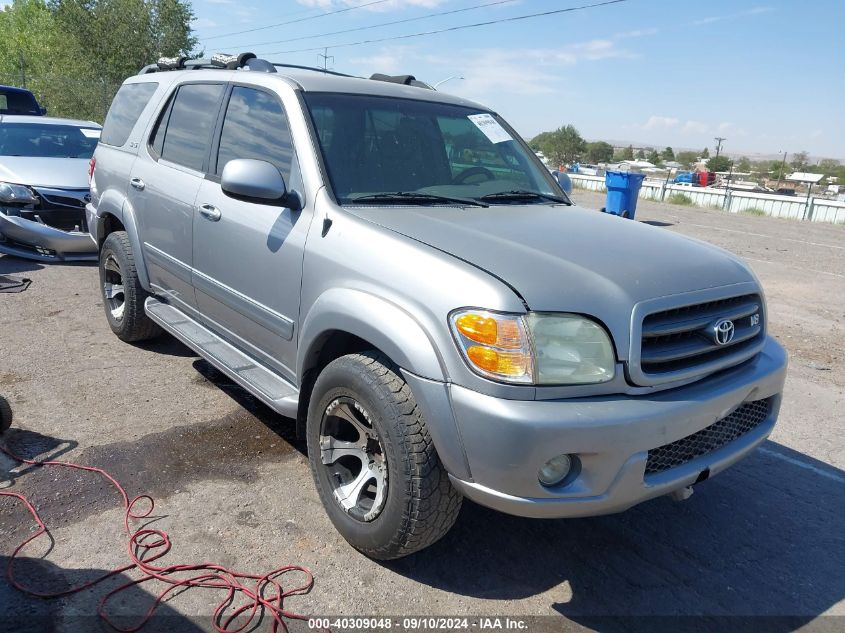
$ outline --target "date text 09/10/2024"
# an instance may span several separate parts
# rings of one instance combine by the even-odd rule
[[[404,617],[400,618],[382,617],[374,617],[370,618],[362,617],[338,617],[336,618],[312,618],[308,620],[308,628],[313,630],[352,631],[379,630],[418,631],[447,630],[471,630],[484,631],[507,630],[527,630],[528,624],[524,620],[505,617],[483,617],[477,618],[455,617]]]

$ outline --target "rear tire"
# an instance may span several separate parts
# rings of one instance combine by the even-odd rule
[[[144,301],[149,295],[140,284],[130,241],[125,231],[115,231],[107,236],[100,252],[99,267],[100,286],[107,320],[112,331],[124,342],[138,342],[154,338],[162,333],[161,328],[148,317],[144,310]]]
[[[308,455],[315,483],[324,508],[338,531],[354,547],[373,559],[392,559],[406,556],[436,542],[452,527],[459,513],[462,497],[453,487],[440,461],[423,418],[410,389],[389,359],[375,350],[341,357],[326,366],[317,378],[310,401],[307,424]]]

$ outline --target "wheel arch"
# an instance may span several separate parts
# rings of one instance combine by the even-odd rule
[[[298,374],[300,389],[296,426],[298,438],[305,438],[308,410],[315,381],[324,367],[341,356],[366,350],[374,350],[384,355],[400,370],[421,409],[442,462],[449,472],[471,481],[468,463],[449,401],[448,392],[448,373],[432,342],[420,324],[409,314],[397,306],[381,298],[361,291],[348,289],[332,289],[321,296],[310,309],[299,336]]]
[[[146,291],[151,292],[151,288],[143,251],[134,211],[130,203],[126,200],[119,201],[104,196],[97,209],[97,238],[98,248],[102,249],[103,244],[108,235],[116,231],[125,231],[129,239],[136,265],[136,269],[140,283]]]

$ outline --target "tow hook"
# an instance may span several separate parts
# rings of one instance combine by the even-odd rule
[[[686,487],[676,490],[672,492],[668,495],[673,501],[680,502],[689,499],[693,495],[694,491],[693,486],[686,486]]]

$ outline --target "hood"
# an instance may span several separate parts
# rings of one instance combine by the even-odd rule
[[[531,310],[576,312],[596,317],[618,334],[628,331],[632,306],[643,300],[719,286],[756,281],[752,273],[738,257],[720,248],[650,225],[578,207],[540,205],[511,206],[485,208],[423,207],[345,207],[350,213],[465,260],[505,281],[520,294]]]
[[[0,156],[0,181],[4,181],[19,184],[65,189],[89,189],[88,170],[89,159],[81,158],[55,158],[33,157]]]

